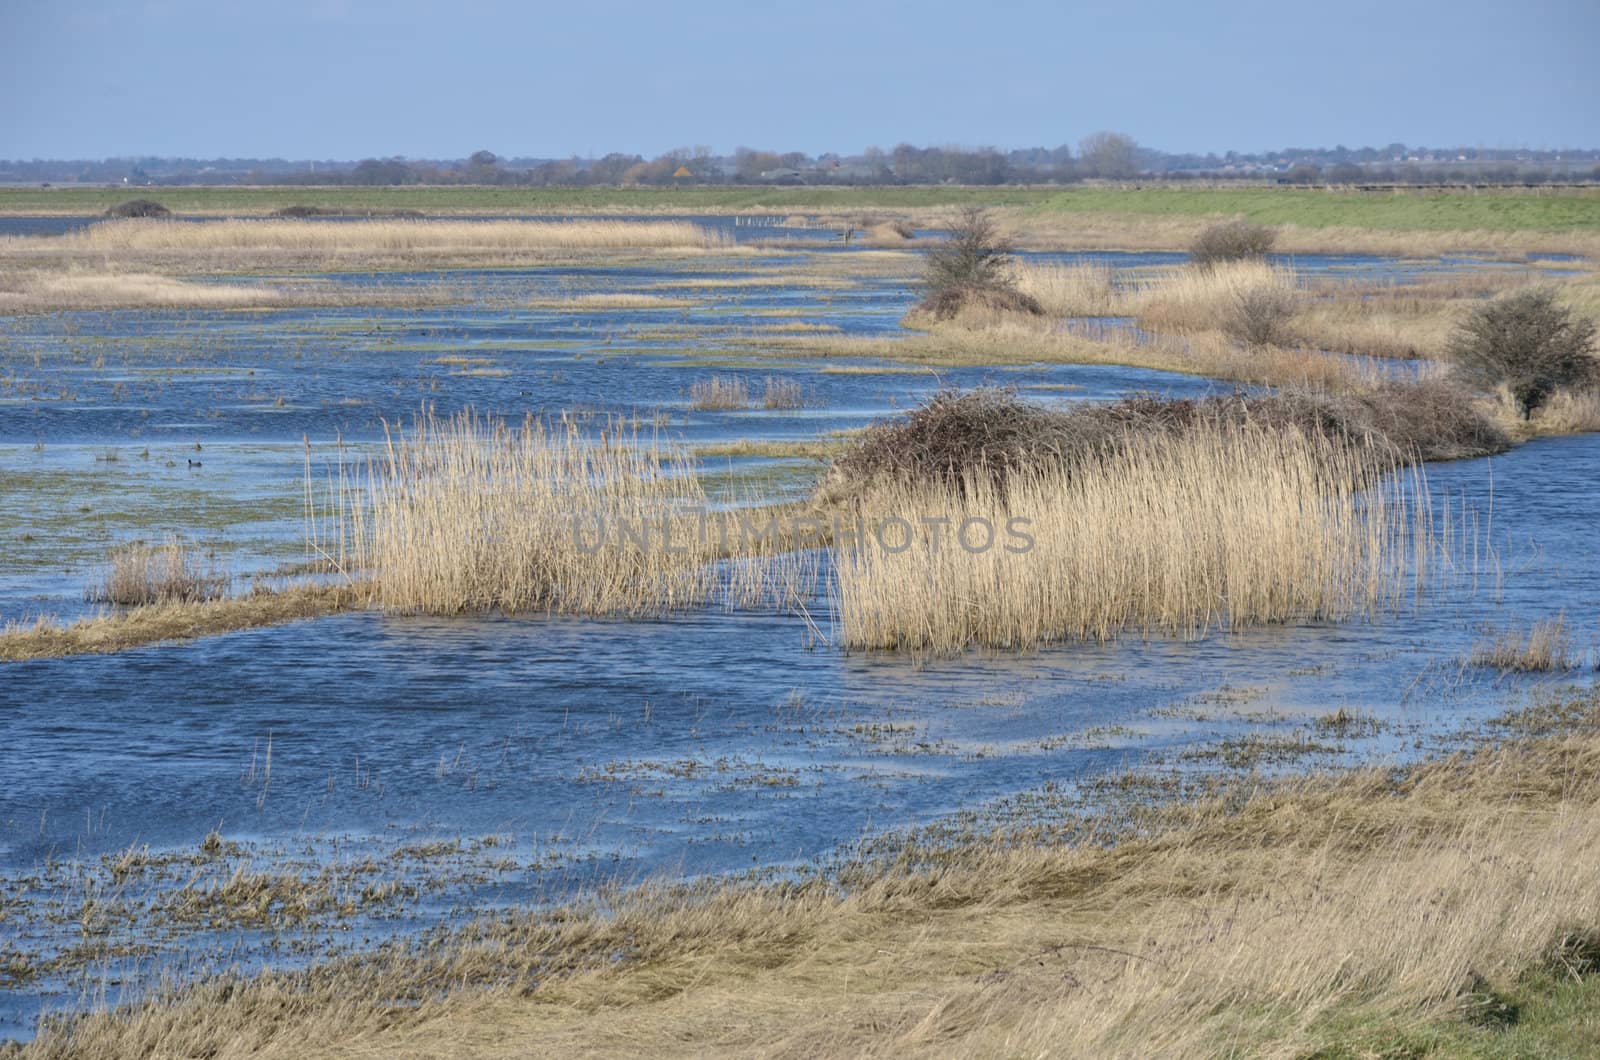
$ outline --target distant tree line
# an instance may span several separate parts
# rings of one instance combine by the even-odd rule
[[[847,156],[739,147],[732,155],[718,155],[706,146],[678,148],[649,159],[637,154],[612,153],[599,158],[504,158],[486,149],[456,160],[370,158],[357,161],[261,159],[124,158],[89,161],[30,160],[0,161],[0,183],[72,182],[150,184],[546,185],[807,184],[925,185],[1066,184],[1086,180],[1265,180],[1291,184],[1367,184],[1526,183],[1600,181],[1600,149],[1541,151],[1474,148],[1427,148],[1395,143],[1379,148],[1293,148],[1263,153],[1177,154],[1146,148],[1125,134],[1104,130],[1074,144],[1005,151],[992,147],[917,146],[906,143]]]

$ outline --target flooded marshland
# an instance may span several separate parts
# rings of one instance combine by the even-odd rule
[[[1482,726],[1507,698],[1573,677],[1511,677],[1465,665],[1484,636],[1562,615],[1588,668],[1600,636],[1600,571],[1586,486],[1600,469],[1600,436],[1536,440],[1501,457],[1429,466],[1426,487],[1458,532],[1436,584],[1396,612],[1349,623],[1300,623],[1177,641],[1152,637],[934,660],[837,651],[822,596],[813,623],[785,611],[707,609],[651,621],[510,616],[436,618],[365,612],[105,655],[5,664],[0,681],[0,1035],[24,1036],[35,1014],[152,985],[163,974],[301,961],[608,884],[731,873],[804,871],[863,841],[1046,790],[1064,806],[1083,805],[1124,772],[1400,761]],[[0,622],[82,615],[111,548],[177,534],[202,546],[238,580],[283,574],[305,559],[303,493],[342,447],[366,453],[420,410],[615,418],[688,445],[727,503],[806,497],[822,464],[800,447],[833,442],[948,385],[1004,384],[1045,402],[1102,401],[1142,392],[1184,398],[1233,388],[1199,376],[1116,366],[1035,363],[932,367],[831,352],[796,338],[894,338],[917,293],[915,253],[802,245],[745,257],[310,277],[341,289],[445,291],[441,304],[257,310],[80,311],[0,318]],[[1399,283],[1469,263],[1300,258],[1303,274],[1368,271]],[[701,408],[693,388],[711,376],[742,381],[752,399],[742,408]],[[1039,255],[1136,275],[1181,255]],[[799,400],[762,401],[771,379]]]

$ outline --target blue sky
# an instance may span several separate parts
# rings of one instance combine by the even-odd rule
[[[872,144],[1057,145],[1109,128],[1165,150],[1255,150],[1289,146],[1414,144],[1552,147],[1600,146],[1600,0],[1343,0],[1339,2],[1158,0],[1095,2],[751,0],[597,0],[559,5],[502,0],[149,0],[0,0],[0,157],[96,157],[134,154],[313,158],[460,157],[482,147],[504,155],[567,156],[619,150],[650,155],[681,145],[855,151]]]

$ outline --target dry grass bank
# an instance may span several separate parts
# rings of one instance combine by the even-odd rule
[[[879,481],[857,501],[854,514],[869,530],[853,542],[836,545],[836,609],[842,647],[951,654],[973,646],[1027,650],[1059,640],[1105,640],[1129,632],[1194,637],[1215,628],[1372,614],[1397,606],[1425,581],[1433,548],[1429,507],[1407,495],[1427,496],[1419,471],[1389,477],[1389,457],[1298,431],[1202,424],[1181,432],[1127,437],[1109,453],[997,478],[980,468],[964,468],[954,481]]]
[[[0,278],[0,314],[40,313],[66,310],[125,309],[269,309],[293,307],[434,305],[464,300],[465,295],[455,284],[441,283],[422,288],[401,289],[370,286],[349,287],[331,283],[209,283],[145,272],[73,267],[62,271],[32,270],[15,272]]]
[[[0,661],[10,662],[84,654],[112,653],[164,641],[191,639],[360,609],[366,606],[369,590],[363,585],[336,587],[296,587],[278,591],[259,591],[243,596],[197,601],[166,601],[135,607],[130,610],[94,616],[64,625],[48,619],[9,625],[0,631]]]
[[[509,916],[419,947],[317,968],[199,985],[129,1009],[49,1026],[19,1057],[230,1057],[619,1055],[1224,1057],[1237,1056],[1452,1055],[1452,1035],[1492,1035],[1517,1018],[1502,998],[1532,972],[1575,983],[1593,975],[1600,941],[1600,876],[1577,869],[1600,860],[1600,702],[1592,694],[1551,711],[1560,732],[1409,767],[1269,783],[1254,777],[1193,800],[1150,807],[1124,819],[976,835],[853,866],[843,888],[827,882],[645,889],[607,898],[604,909],[580,906]],[[1552,728],[1530,715],[1516,727]]]
[[[688,222],[591,220],[565,222],[368,220],[343,222],[282,219],[197,221],[123,220],[101,222],[57,237],[0,237],[0,261],[36,267],[78,263],[141,265],[198,272],[270,267],[396,267],[455,264],[506,264],[547,259],[554,255],[636,251],[693,252],[733,249],[721,234]]]

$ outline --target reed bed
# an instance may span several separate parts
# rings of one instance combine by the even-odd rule
[[[196,603],[219,599],[227,594],[232,579],[221,566],[208,560],[178,538],[174,537],[158,544],[134,541],[114,549],[100,583],[88,595],[95,602],[135,607],[165,603]]]
[[[1575,665],[1571,633],[1563,613],[1554,618],[1535,622],[1526,633],[1514,630],[1500,632],[1474,647],[1469,659],[1470,665],[1498,670],[1504,673],[1520,672],[1527,673],[1567,671]]]
[[[642,617],[710,606],[802,605],[816,581],[816,560],[801,550],[820,543],[819,529],[801,528],[770,510],[718,508],[710,504],[690,451],[619,421],[592,432],[568,416],[552,423],[529,417],[518,427],[467,412],[446,419],[421,414],[408,429],[392,429],[381,455],[364,460],[342,457],[329,469],[327,491],[320,500],[307,468],[308,547],[314,561],[370,588],[371,600],[380,607],[412,613],[453,614],[492,612]]]
[[[1035,300],[1049,314],[1055,316],[1105,316],[1118,315],[1122,303],[1109,268],[1096,265],[1054,265],[1017,261],[1012,264],[1010,276],[1012,282],[1019,291]]]
[[[748,408],[751,403],[751,395],[745,382],[739,378],[714,375],[691,384],[689,396],[692,408],[702,410],[739,410]]]
[[[1182,267],[1166,271],[1144,280],[1131,298],[1135,313],[1143,326],[1182,332],[1211,330],[1228,331],[1233,324],[1242,303],[1254,298],[1272,297],[1290,304],[1297,298],[1299,281],[1292,271],[1257,260],[1217,263],[1206,269]]]
[[[1295,430],[1213,425],[1168,435],[1132,437],[1100,459],[996,479],[976,472],[955,482],[888,481],[856,501],[856,514],[869,532],[835,544],[835,604],[843,647],[950,654],[973,646],[1028,650],[1054,640],[1106,640],[1128,632],[1196,637],[1212,629],[1306,620],[1336,620],[1395,608],[1426,576],[1432,548],[1431,517],[1421,471],[1413,465],[1397,473],[1391,457]]]
[[[771,410],[789,410],[802,408],[806,403],[805,393],[799,381],[790,378],[769,376],[764,380],[762,406]]]
[[[519,427],[465,413],[447,419],[421,414],[410,428],[390,431],[382,456],[360,464],[339,463],[332,491],[331,525],[308,534],[340,569],[371,576],[379,606],[410,612],[445,614],[492,611],[638,615],[662,613],[704,603],[715,585],[697,541],[696,508],[706,500],[687,453],[625,428],[586,433],[570,418],[549,424],[530,417]]]
[[[1486,401],[1489,416],[1508,436],[1520,440],[1544,436],[1600,432],[1600,391],[1589,389],[1575,391],[1568,389],[1559,390],[1529,418],[1523,418],[1519,405],[1506,386],[1502,385]]]

